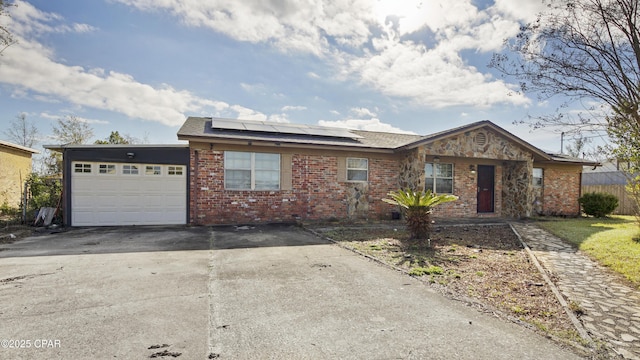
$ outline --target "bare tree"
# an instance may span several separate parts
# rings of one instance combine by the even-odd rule
[[[6,26],[0,25],[0,56],[4,50],[8,47],[15,43],[16,41],[12,34]],[[4,0],[0,0],[0,16],[9,16],[6,9],[10,6],[16,6],[18,5],[8,3]]]
[[[591,142],[591,139],[581,136],[573,138],[573,142],[566,145],[565,149],[569,155],[575,158],[582,158],[586,157],[586,150],[585,148],[587,144]]]
[[[17,115],[15,120],[11,122],[8,129],[4,131],[5,136],[11,141],[15,143],[23,146],[32,148],[36,144],[38,143],[38,138],[39,132],[35,125],[32,122],[28,121],[25,113],[20,113],[22,114]]]
[[[548,7],[533,22],[522,27],[518,36],[507,44],[511,54],[495,54],[490,65],[505,75],[518,78],[522,92],[534,92],[543,100],[559,95],[569,99],[553,113],[534,119],[531,125],[535,127],[559,125],[566,131],[577,133],[582,129],[600,127],[613,143],[609,148],[614,157],[621,158],[630,163],[628,171],[628,186],[636,201],[640,201],[640,150],[640,2],[636,0],[542,0]],[[596,116],[582,116],[572,117],[567,111],[574,101],[595,104],[587,107]]]
[[[600,126],[604,129],[617,126],[621,120],[636,128],[640,123],[638,108],[640,101],[640,53],[639,4],[637,0],[543,0],[548,9],[537,16],[537,20],[522,27],[517,37],[507,43],[509,52],[495,55],[489,65],[506,75],[518,78],[522,92],[535,93],[543,100],[559,95],[569,99],[554,113],[535,119],[533,125],[537,127],[553,125],[570,126],[573,130],[587,127]],[[615,121],[611,121],[610,117],[571,116],[565,112],[573,101],[591,102],[587,109],[596,110],[603,105],[606,115],[624,115]]]
[[[60,144],[86,144],[93,136],[93,130],[87,122],[80,119],[73,115],[68,115],[63,118],[59,118],[56,125],[53,128],[53,139]]]

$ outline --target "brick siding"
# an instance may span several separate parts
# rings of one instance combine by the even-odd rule
[[[301,220],[354,219],[358,218],[375,219],[389,219],[396,207],[380,201],[390,192],[399,189],[402,155],[393,156],[388,154],[354,153],[308,151],[304,153],[289,153],[291,161],[291,186],[279,191],[244,191],[224,189],[224,149],[200,145],[190,149],[190,224],[232,224],[278,222],[287,222]],[[505,188],[503,161],[456,158],[448,161],[454,163],[454,195],[460,197],[458,201],[444,204],[434,208],[434,217],[499,217],[504,215],[504,202],[509,200],[502,192],[513,193]],[[579,215],[577,199],[580,195],[580,166],[551,165],[544,168],[544,187],[537,197],[545,214]],[[494,211],[490,213],[477,213],[477,167],[484,164],[494,166]],[[340,159],[348,156],[369,158],[369,182],[347,182],[341,179],[347,171],[339,169]],[[233,151],[276,152],[273,148],[261,148],[231,147]],[[476,168],[476,174],[471,173],[470,164]],[[425,183],[423,173],[420,182]]]
[[[580,196],[581,166],[562,166],[557,165],[543,168],[542,208],[543,215],[559,215],[576,216],[580,214],[580,207],[578,201]]]
[[[231,224],[273,222],[284,222],[300,220],[341,219],[358,217],[375,218],[389,218],[392,208],[380,200],[389,192],[397,188],[398,163],[395,159],[373,158],[369,155],[369,183],[348,182],[338,179],[338,156],[315,154],[293,154],[291,158],[292,173],[291,178],[291,190],[265,191],[254,191],[224,190],[224,150],[192,149],[190,164],[191,169],[190,190],[190,222],[197,224]],[[357,194],[351,201],[348,193],[357,190]],[[356,202],[350,206],[350,201]]]

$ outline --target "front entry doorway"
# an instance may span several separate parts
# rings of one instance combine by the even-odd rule
[[[486,165],[478,165],[477,188],[477,213],[489,213],[494,212],[494,179],[495,171],[494,166]]]

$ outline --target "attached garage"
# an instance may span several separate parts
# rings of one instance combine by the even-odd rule
[[[186,224],[188,211],[188,147],[184,145],[163,145],[159,146],[143,145],[70,145],[51,149],[63,151],[64,170],[64,200],[63,215],[65,224],[69,226],[111,226],[134,225],[165,225]]]
[[[73,162],[72,166],[73,172],[71,183],[71,226],[78,226],[186,224],[186,167],[182,165],[154,164],[134,164],[99,162]]]

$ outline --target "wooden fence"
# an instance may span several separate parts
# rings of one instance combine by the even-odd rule
[[[628,194],[626,190],[625,185],[619,184],[614,184],[610,185],[582,185],[582,194],[595,192],[611,194],[615,196],[619,199],[619,203],[618,207],[614,210],[613,214],[620,215],[634,215],[634,209],[636,205],[634,199]]]

